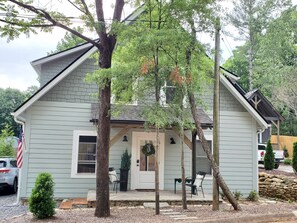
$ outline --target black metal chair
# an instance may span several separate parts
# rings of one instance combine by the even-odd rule
[[[113,190],[117,190],[116,191],[117,194],[118,186],[119,182],[120,184],[120,179],[119,179],[115,170],[113,169],[111,170],[110,168],[109,173],[109,180],[111,184],[112,182],[113,186]]]
[[[205,197],[203,189],[203,182],[206,175],[206,172],[200,171],[198,173],[197,171],[196,178],[191,180],[193,181],[189,184],[186,184],[187,187],[188,185],[191,189],[191,196],[192,198],[192,194],[197,194],[198,197],[198,189],[201,189],[203,196],[204,199]]]

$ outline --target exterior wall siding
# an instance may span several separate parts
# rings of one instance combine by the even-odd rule
[[[165,161],[164,169],[165,167],[164,174],[164,186],[165,190],[174,190],[174,179],[177,178],[181,178],[181,144],[180,139],[178,135],[172,131],[166,131],[165,140],[165,158],[164,163]],[[191,177],[191,157],[192,151],[188,146],[184,144],[185,158],[184,157],[185,173],[186,177]],[[172,136],[175,140],[176,144],[170,144],[170,139]],[[177,183],[176,187],[178,191],[179,190],[181,189],[181,184]],[[187,136],[191,141],[191,133],[187,132]]]
[[[20,197],[25,199],[29,197],[33,188],[38,173],[45,172],[51,173],[55,182],[55,198],[85,197],[89,189],[95,189],[95,177],[82,179],[76,178],[71,178],[72,149],[73,135],[73,130],[87,130],[97,132],[92,123],[89,122],[91,113],[91,104],[82,104],[51,102],[39,101],[34,104],[27,113],[27,123],[25,139],[26,143],[26,152],[24,152],[24,167],[21,173],[22,181],[20,191]],[[110,165],[117,169],[120,167],[120,160],[122,152],[127,148],[131,153],[131,147],[130,142],[124,143],[120,141],[111,148],[110,157]],[[117,133],[120,129],[113,129],[111,132],[111,137]]]
[[[42,65],[41,70],[42,75],[40,75],[40,87],[42,87],[49,81],[58,74],[71,63],[83,53],[83,51],[80,51],[68,56],[63,58],[63,59],[60,58],[44,64]]]
[[[82,103],[93,103],[98,100],[96,94],[98,91],[98,87],[96,84],[88,83],[84,82],[85,75],[94,71],[97,67],[93,59],[89,59],[84,61],[80,66],[71,73],[62,81],[58,84],[49,92],[42,97],[40,101],[55,101],[59,102]]]
[[[234,97],[226,88],[223,84],[220,83],[220,110],[223,111],[230,111],[247,112],[244,108]],[[210,87],[206,89],[201,93],[196,95],[197,100],[199,99],[200,102],[204,109],[208,111],[211,111],[213,106],[213,86],[210,86]]]

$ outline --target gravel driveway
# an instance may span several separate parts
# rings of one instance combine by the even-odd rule
[[[8,219],[14,216],[16,216],[27,213],[28,209],[28,207],[23,205],[20,205],[16,204],[17,195],[15,194],[11,194],[4,191],[0,191],[0,222],[4,220]]]

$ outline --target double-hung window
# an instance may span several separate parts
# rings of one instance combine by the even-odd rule
[[[73,138],[72,162],[72,165],[71,176],[75,178],[86,177],[94,176],[95,178],[96,162],[96,147],[97,139],[96,132],[90,131],[74,131]]]
[[[171,81],[166,81],[165,94],[166,100],[166,104],[172,103],[174,102],[174,98],[176,93],[176,85],[175,87]]]

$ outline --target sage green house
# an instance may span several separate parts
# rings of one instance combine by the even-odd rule
[[[84,81],[85,75],[98,68],[90,56],[95,52],[96,48],[88,44],[84,44],[65,51],[36,60],[31,63],[38,74],[41,87],[36,93],[13,112],[15,120],[23,125],[26,146],[23,155],[24,163],[20,173],[19,197],[24,200],[30,196],[37,175],[41,172],[50,172],[55,180],[55,198],[87,197],[88,190],[95,189],[95,170],[96,124],[97,101],[93,94],[99,91],[95,84],[89,84]],[[246,196],[253,190],[258,190],[257,139],[257,133],[266,129],[268,125],[264,118],[258,113],[239,90],[236,83],[239,78],[223,69],[220,78],[220,170],[231,191],[239,191]],[[154,188],[154,156],[144,156],[141,149],[146,142],[156,143],[156,131],[146,132],[143,127],[144,121],[140,114],[141,107],[139,102],[135,101],[134,104],[124,106],[121,115],[111,118],[111,129],[109,166],[119,172],[121,155],[126,148],[132,155],[128,190]],[[160,132],[161,143],[159,156],[160,162],[160,190],[174,190],[174,179],[181,176],[180,156],[181,152],[180,138],[176,132],[171,129],[167,129]],[[186,176],[192,176],[192,159],[195,171],[204,171],[208,173],[204,182],[204,193],[212,193],[212,178],[210,165],[196,135],[192,136],[192,132],[186,131],[185,145],[186,151],[185,156]],[[200,96],[206,105],[204,110],[198,108],[198,114],[201,120],[205,135],[211,147],[212,143],[212,93],[211,89]],[[191,152],[196,146],[195,153]],[[180,190],[180,184],[176,188]],[[195,154],[194,159],[191,154]]]

